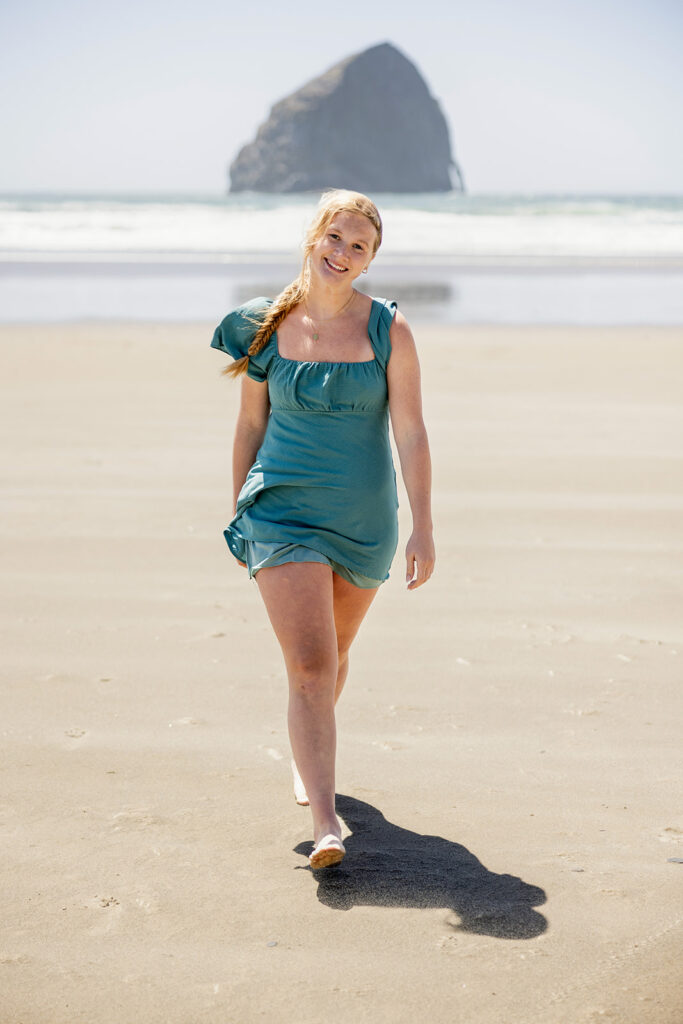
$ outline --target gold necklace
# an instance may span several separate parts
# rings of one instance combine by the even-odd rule
[[[334,315],[320,322],[326,323],[338,317],[348,307],[355,297],[356,291],[352,288],[352,293],[348,300],[344,304]],[[315,322],[308,311],[305,300],[303,303],[306,314],[314,329],[314,333],[312,335],[313,340],[316,341],[319,339],[319,330]]]

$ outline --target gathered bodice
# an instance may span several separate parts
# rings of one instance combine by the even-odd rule
[[[233,554],[243,562],[246,542],[297,544],[314,549],[356,572],[378,581],[386,578],[397,543],[396,482],[388,431],[388,392],[386,370],[391,351],[389,333],[396,305],[373,297],[367,329],[375,358],[357,362],[299,361],[280,356],[276,331],[257,355],[249,355],[247,373],[252,379],[267,383],[271,410],[263,440],[239,494],[235,516],[224,534]],[[228,315],[216,330],[212,345],[238,358],[245,356],[255,332],[254,318],[271,300],[256,299]]]
[[[277,337],[275,333],[268,342],[271,352],[262,351],[257,358],[259,363],[267,372],[270,405],[273,411],[340,412],[370,412],[382,410],[387,404],[386,376],[379,359],[356,362],[324,362],[291,360],[280,356],[277,346]]]

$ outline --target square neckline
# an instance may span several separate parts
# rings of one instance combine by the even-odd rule
[[[301,360],[291,359],[280,354],[279,347],[279,342],[276,329],[271,336],[275,343],[275,351],[278,358],[283,362],[292,363],[298,365],[347,366],[362,365],[369,365],[378,361],[370,329],[373,319],[375,313],[375,309],[378,304],[375,298],[371,296],[371,306],[366,328],[366,332],[373,351],[373,358],[367,360],[345,361]]]

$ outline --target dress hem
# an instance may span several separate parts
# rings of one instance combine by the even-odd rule
[[[294,541],[283,544],[279,547],[303,547],[315,552],[323,557],[336,572],[339,567],[350,575],[344,577],[344,572],[338,573],[355,585],[357,585],[351,577],[355,575],[371,582],[376,587],[387,581],[390,575],[389,571],[381,578],[372,576],[339,562],[333,555],[319,547],[314,547],[311,543],[303,544]],[[247,541],[240,534],[235,535],[234,529],[228,528],[223,533],[230,552],[239,561],[247,564],[250,578],[254,578],[255,572],[252,572],[247,555],[246,547]],[[260,565],[256,571],[261,568],[271,567],[266,564]],[[298,559],[291,559],[292,562]]]

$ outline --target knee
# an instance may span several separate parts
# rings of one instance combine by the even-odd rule
[[[313,700],[326,699],[332,694],[338,666],[336,654],[324,649],[310,649],[297,652],[287,661],[291,685],[306,698]]]

